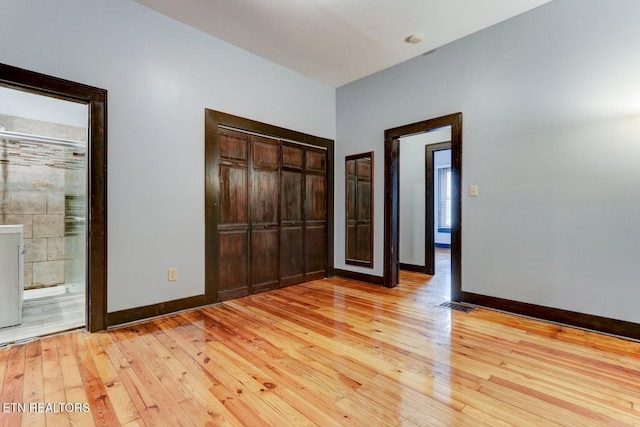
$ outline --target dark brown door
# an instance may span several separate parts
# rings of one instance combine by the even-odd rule
[[[251,186],[250,209],[251,234],[250,239],[250,264],[251,288],[250,293],[254,293],[279,288],[279,242],[280,232],[279,227],[280,163],[280,148],[278,140],[255,136],[251,136]]]
[[[305,251],[305,280],[312,280],[326,277],[327,217],[326,178],[327,158],[325,150],[305,147],[305,187],[304,191],[305,211],[304,231]]]
[[[218,300],[222,301],[297,283],[325,277],[327,268],[327,205],[326,188],[327,154],[325,150],[227,129],[219,128],[219,218],[217,227],[219,264]]]
[[[281,248],[280,269],[282,286],[303,282],[304,278],[304,190],[303,186],[304,168],[304,149],[300,145],[282,142],[282,174],[281,197],[282,208],[281,233]]]
[[[249,135],[243,133],[219,129],[219,211],[218,226],[219,256],[218,263],[219,273],[218,294],[219,300],[224,300],[249,295],[249,214],[248,169]]]
[[[334,141],[281,128],[212,110],[205,110],[205,300],[209,304],[322,277],[333,271],[333,167]]]

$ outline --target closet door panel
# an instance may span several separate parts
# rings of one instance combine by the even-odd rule
[[[279,239],[279,232],[278,228],[266,229],[258,229],[252,230],[251,241],[251,293],[255,293],[279,287],[278,263],[279,255],[278,247]]]
[[[304,282],[304,205],[303,182],[304,151],[301,147],[282,142],[282,175],[281,198],[281,256],[280,260],[281,286]]]
[[[251,244],[250,248],[251,266],[251,293],[272,289],[279,287],[279,237],[278,214],[279,184],[279,171],[254,170],[252,179],[251,204]]]
[[[248,281],[248,234],[247,230],[236,230],[234,231],[225,231],[219,233],[220,251],[219,270],[220,268],[219,299],[224,300],[245,296],[249,294]]]
[[[282,203],[282,223],[288,223],[292,222],[301,223],[303,219],[302,181],[302,173],[298,171],[282,171],[282,191],[281,195]]]
[[[306,258],[305,262],[306,266],[306,280],[313,280],[326,277],[326,228],[323,224],[318,226],[307,226],[305,232],[306,254]]]
[[[282,167],[289,167],[301,170],[304,166],[304,153],[303,149],[299,146],[295,146],[287,143],[282,143]]]
[[[251,193],[251,223],[254,225],[277,225],[278,221],[279,180],[279,171],[259,170],[254,169],[252,178]]]
[[[218,232],[219,270],[218,299],[223,300],[248,295],[249,291],[248,269],[249,251],[248,194],[248,137],[240,133],[220,129],[219,189],[218,218]]]
[[[266,166],[279,167],[279,143],[277,140],[256,136],[252,136],[251,140],[252,152],[252,162],[254,166]]]
[[[306,213],[306,221],[320,221],[324,223],[326,219],[326,200],[325,177],[323,176],[306,174],[306,191],[305,195]]]
[[[220,167],[220,225],[235,224],[246,224],[248,219],[247,178],[247,172],[246,167],[239,167],[235,165],[228,165],[222,164]]]
[[[281,281],[282,287],[296,283],[300,283],[304,281],[304,258],[303,235],[303,231],[301,226],[293,227],[281,226],[281,256],[280,260],[281,270]]]
[[[280,180],[279,157],[279,141],[261,137],[251,136],[251,180],[250,215],[251,224],[250,265],[250,271],[251,293],[254,293],[279,288],[279,215]]]
[[[219,129],[220,145],[220,159],[247,161],[248,139],[248,135],[243,133],[224,129]]]
[[[305,244],[305,280],[311,280],[326,277],[327,225],[326,172],[326,151],[309,148],[305,148],[305,228],[304,232]]]
[[[306,151],[305,161],[306,159],[306,171],[313,173],[324,174],[326,171],[326,165],[327,159],[325,150],[319,150],[308,148]]]

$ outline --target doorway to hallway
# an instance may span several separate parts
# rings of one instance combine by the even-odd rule
[[[432,132],[445,128],[450,127],[451,155],[451,165],[449,182],[451,189],[450,205],[451,209],[450,223],[451,239],[451,277],[450,296],[453,301],[459,300],[461,292],[461,184],[462,155],[462,112],[385,130],[385,196],[384,207],[385,211],[384,232],[384,287],[395,287],[399,282],[400,258],[400,237],[401,223],[400,214],[401,210],[400,177],[401,164],[400,160],[401,144],[402,139],[410,136]]]

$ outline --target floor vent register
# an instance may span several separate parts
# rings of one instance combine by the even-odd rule
[[[445,302],[441,304],[438,307],[448,308],[454,310],[466,313],[469,313],[475,310],[475,307],[462,304],[454,302]]]

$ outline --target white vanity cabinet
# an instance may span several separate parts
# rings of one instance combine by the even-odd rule
[[[22,313],[24,282],[24,260],[23,225],[0,225],[0,327],[6,327],[16,325],[21,323]]]

